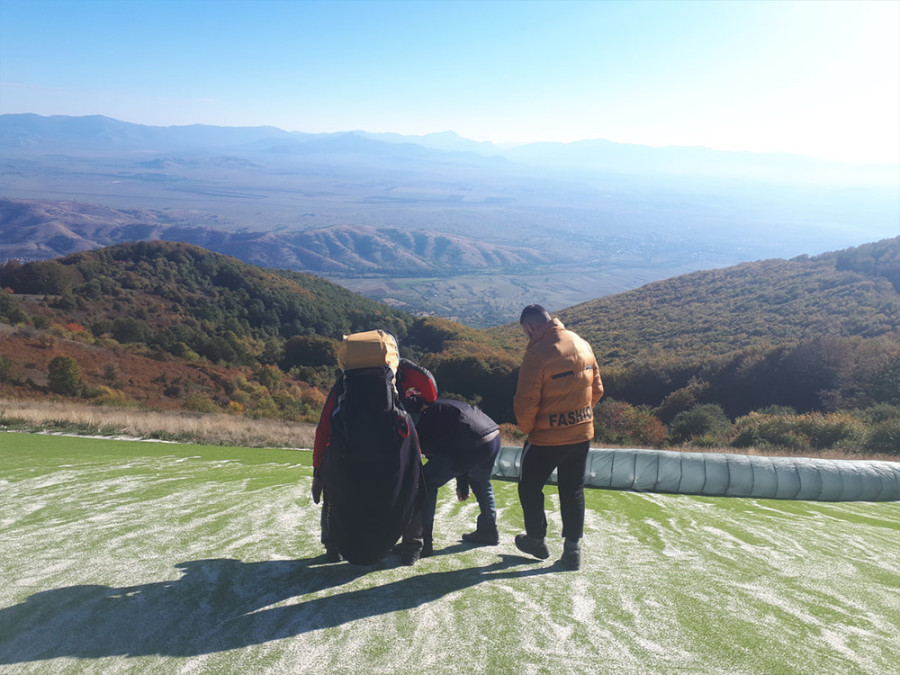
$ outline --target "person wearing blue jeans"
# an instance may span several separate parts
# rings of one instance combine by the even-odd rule
[[[460,401],[439,398],[429,405],[413,397],[408,397],[406,403],[407,411],[419,412],[416,427],[422,452],[429,459],[424,467],[426,494],[421,510],[416,516],[421,519],[423,541],[422,558],[433,554],[433,529],[438,489],[453,478],[457,478],[457,496],[461,501],[469,497],[469,485],[478,502],[480,511],[475,531],[462,535],[465,542],[480,545],[496,545],[499,541],[496,519],[496,509],[491,480],[491,473],[501,445],[499,427],[491,418],[477,408]]]

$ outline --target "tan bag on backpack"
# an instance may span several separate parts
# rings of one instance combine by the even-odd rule
[[[396,375],[399,363],[398,345],[395,339],[391,334],[381,330],[373,330],[344,336],[337,350],[337,358],[339,366],[342,370],[347,370],[388,365]]]

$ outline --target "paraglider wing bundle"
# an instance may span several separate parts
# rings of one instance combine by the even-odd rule
[[[385,366],[344,370],[343,379],[338,381],[335,402],[330,421],[330,441],[321,466],[329,508],[330,529],[338,549],[346,560],[354,564],[373,564],[388,554],[410,522],[417,494],[421,470],[420,450],[412,419],[399,405],[391,367]]]

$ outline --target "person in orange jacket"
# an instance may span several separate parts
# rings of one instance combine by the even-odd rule
[[[520,323],[529,340],[519,372],[514,408],[518,426],[528,437],[523,449],[518,489],[526,532],[515,537],[517,549],[541,559],[549,558],[549,551],[544,541],[547,529],[543,487],[556,469],[565,549],[559,561],[568,569],[578,569],[580,565],[580,540],[583,535],[585,506],[584,497],[584,478],[590,442],[593,438],[593,409],[603,395],[603,387],[596,358],[589,344],[550,315],[539,305],[529,305],[521,312]]]

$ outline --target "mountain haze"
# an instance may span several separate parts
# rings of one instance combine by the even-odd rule
[[[348,153],[390,156],[442,156],[446,159],[468,156],[469,160],[497,158],[560,170],[582,172],[726,176],[772,182],[834,180],[853,183],[879,182],[894,185],[900,169],[895,165],[852,165],[783,153],[761,153],[722,151],[699,147],[655,147],[593,139],[571,142],[537,142],[502,148],[491,143],[466,139],[451,131],[411,136],[382,132],[352,131],[314,134],[284,130],[270,126],[246,127],[224,127],[199,124],[183,126],[159,127],[128,123],[100,115],[80,117],[0,114],[0,146],[12,151],[49,152],[95,151],[105,149],[148,152],[166,152],[192,150],[256,149],[274,153]]]
[[[391,299],[416,312],[455,317],[480,327],[512,321],[522,303],[535,302],[557,309],[691,271],[726,267],[747,261],[824,253],[900,234],[900,183],[895,166],[856,167],[793,156],[721,152],[700,148],[654,148],[592,140],[566,144],[532,144],[506,150],[466,140],[451,132],[410,137],[362,132],[309,134],[266,127],[147,127],[102,117],[0,115],[0,197],[44,203],[45,211],[60,207],[56,215],[34,223],[28,236],[13,235],[5,206],[0,230],[7,257],[36,258],[133,239],[160,238],[189,241],[265,266],[313,270],[377,299]],[[83,234],[81,216],[65,217],[63,211],[111,209],[106,239]]]

